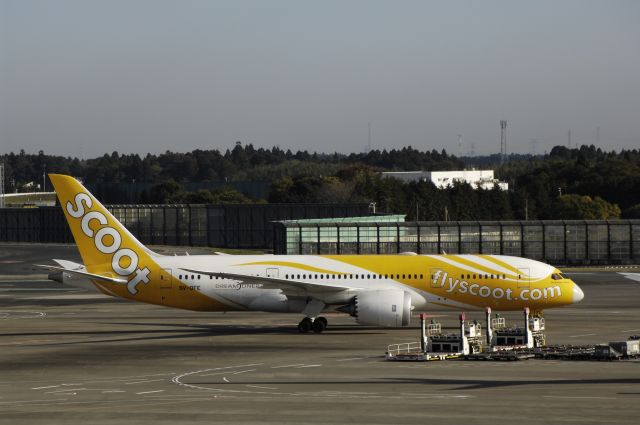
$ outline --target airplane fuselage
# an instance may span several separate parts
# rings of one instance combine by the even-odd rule
[[[286,256],[257,255],[253,256],[164,256],[153,258],[159,267],[150,273],[148,285],[156,287],[156,291],[142,291],[132,294],[122,284],[96,283],[104,292],[134,300],[186,309],[213,311],[252,310],[276,312],[301,312],[306,304],[306,297],[283,296],[281,290],[265,288],[259,283],[247,283],[239,280],[194,272],[193,270],[215,270],[219,272],[256,277],[277,278],[285,281],[318,282],[328,285],[337,284],[351,288],[325,294],[322,301],[329,305],[345,304],[360,290],[379,290],[396,289],[410,292],[413,306],[418,311],[425,311],[430,304],[455,308],[478,309],[489,307],[497,311],[520,310],[528,305],[533,311],[570,304],[576,301],[575,284],[550,265],[518,257],[487,255],[382,255]]]

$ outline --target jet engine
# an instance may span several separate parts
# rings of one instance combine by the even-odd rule
[[[340,311],[348,313],[357,319],[358,323],[365,325],[370,325],[392,327],[409,326],[412,307],[411,304],[411,295],[407,292],[400,290],[372,290],[359,292],[350,303],[337,309]]]

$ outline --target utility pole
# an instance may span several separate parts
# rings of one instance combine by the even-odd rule
[[[449,221],[448,208],[446,205],[444,208],[444,211],[445,221]]]
[[[526,220],[530,219],[528,217],[528,198],[525,198],[525,220]]]
[[[569,129],[567,134],[568,140],[568,148],[571,149],[571,142],[572,144],[571,135],[571,130]]]
[[[0,162],[0,208],[4,208],[5,203],[4,194],[5,196],[4,186],[5,188],[4,173],[4,162]]]
[[[462,140],[462,136],[460,133],[458,136],[458,149],[459,157],[462,157],[463,155]]]

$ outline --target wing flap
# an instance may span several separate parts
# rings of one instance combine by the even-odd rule
[[[212,276],[222,279],[227,279],[239,281],[249,284],[260,284],[263,288],[270,289],[280,289],[288,293],[302,293],[306,292],[321,293],[339,292],[351,289],[359,289],[339,284],[334,284],[311,282],[304,282],[293,280],[287,280],[278,278],[259,276],[254,276],[230,273],[216,272],[191,269],[182,269],[188,272]]]

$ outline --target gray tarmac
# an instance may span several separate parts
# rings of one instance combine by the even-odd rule
[[[43,281],[30,265],[51,258],[75,259],[73,246],[1,246],[0,251],[0,410],[0,424],[89,423],[95,424],[236,423],[260,424],[303,423],[331,424],[484,423],[636,423],[640,414],[640,361],[603,362],[532,360],[516,362],[475,362],[462,360],[422,363],[386,362],[383,355],[388,344],[418,340],[417,319],[409,329],[358,327],[350,317],[328,314],[329,328],[322,334],[299,334],[295,326],[300,318],[295,315],[255,313],[197,313],[128,302]],[[588,344],[621,340],[640,333],[640,282],[619,273],[582,271],[570,275],[585,291],[585,300],[576,306],[546,311],[548,343]],[[458,311],[434,309],[432,315],[453,331],[457,324]],[[520,322],[520,312],[505,314],[510,323]],[[483,320],[483,312],[466,312],[468,317]]]

